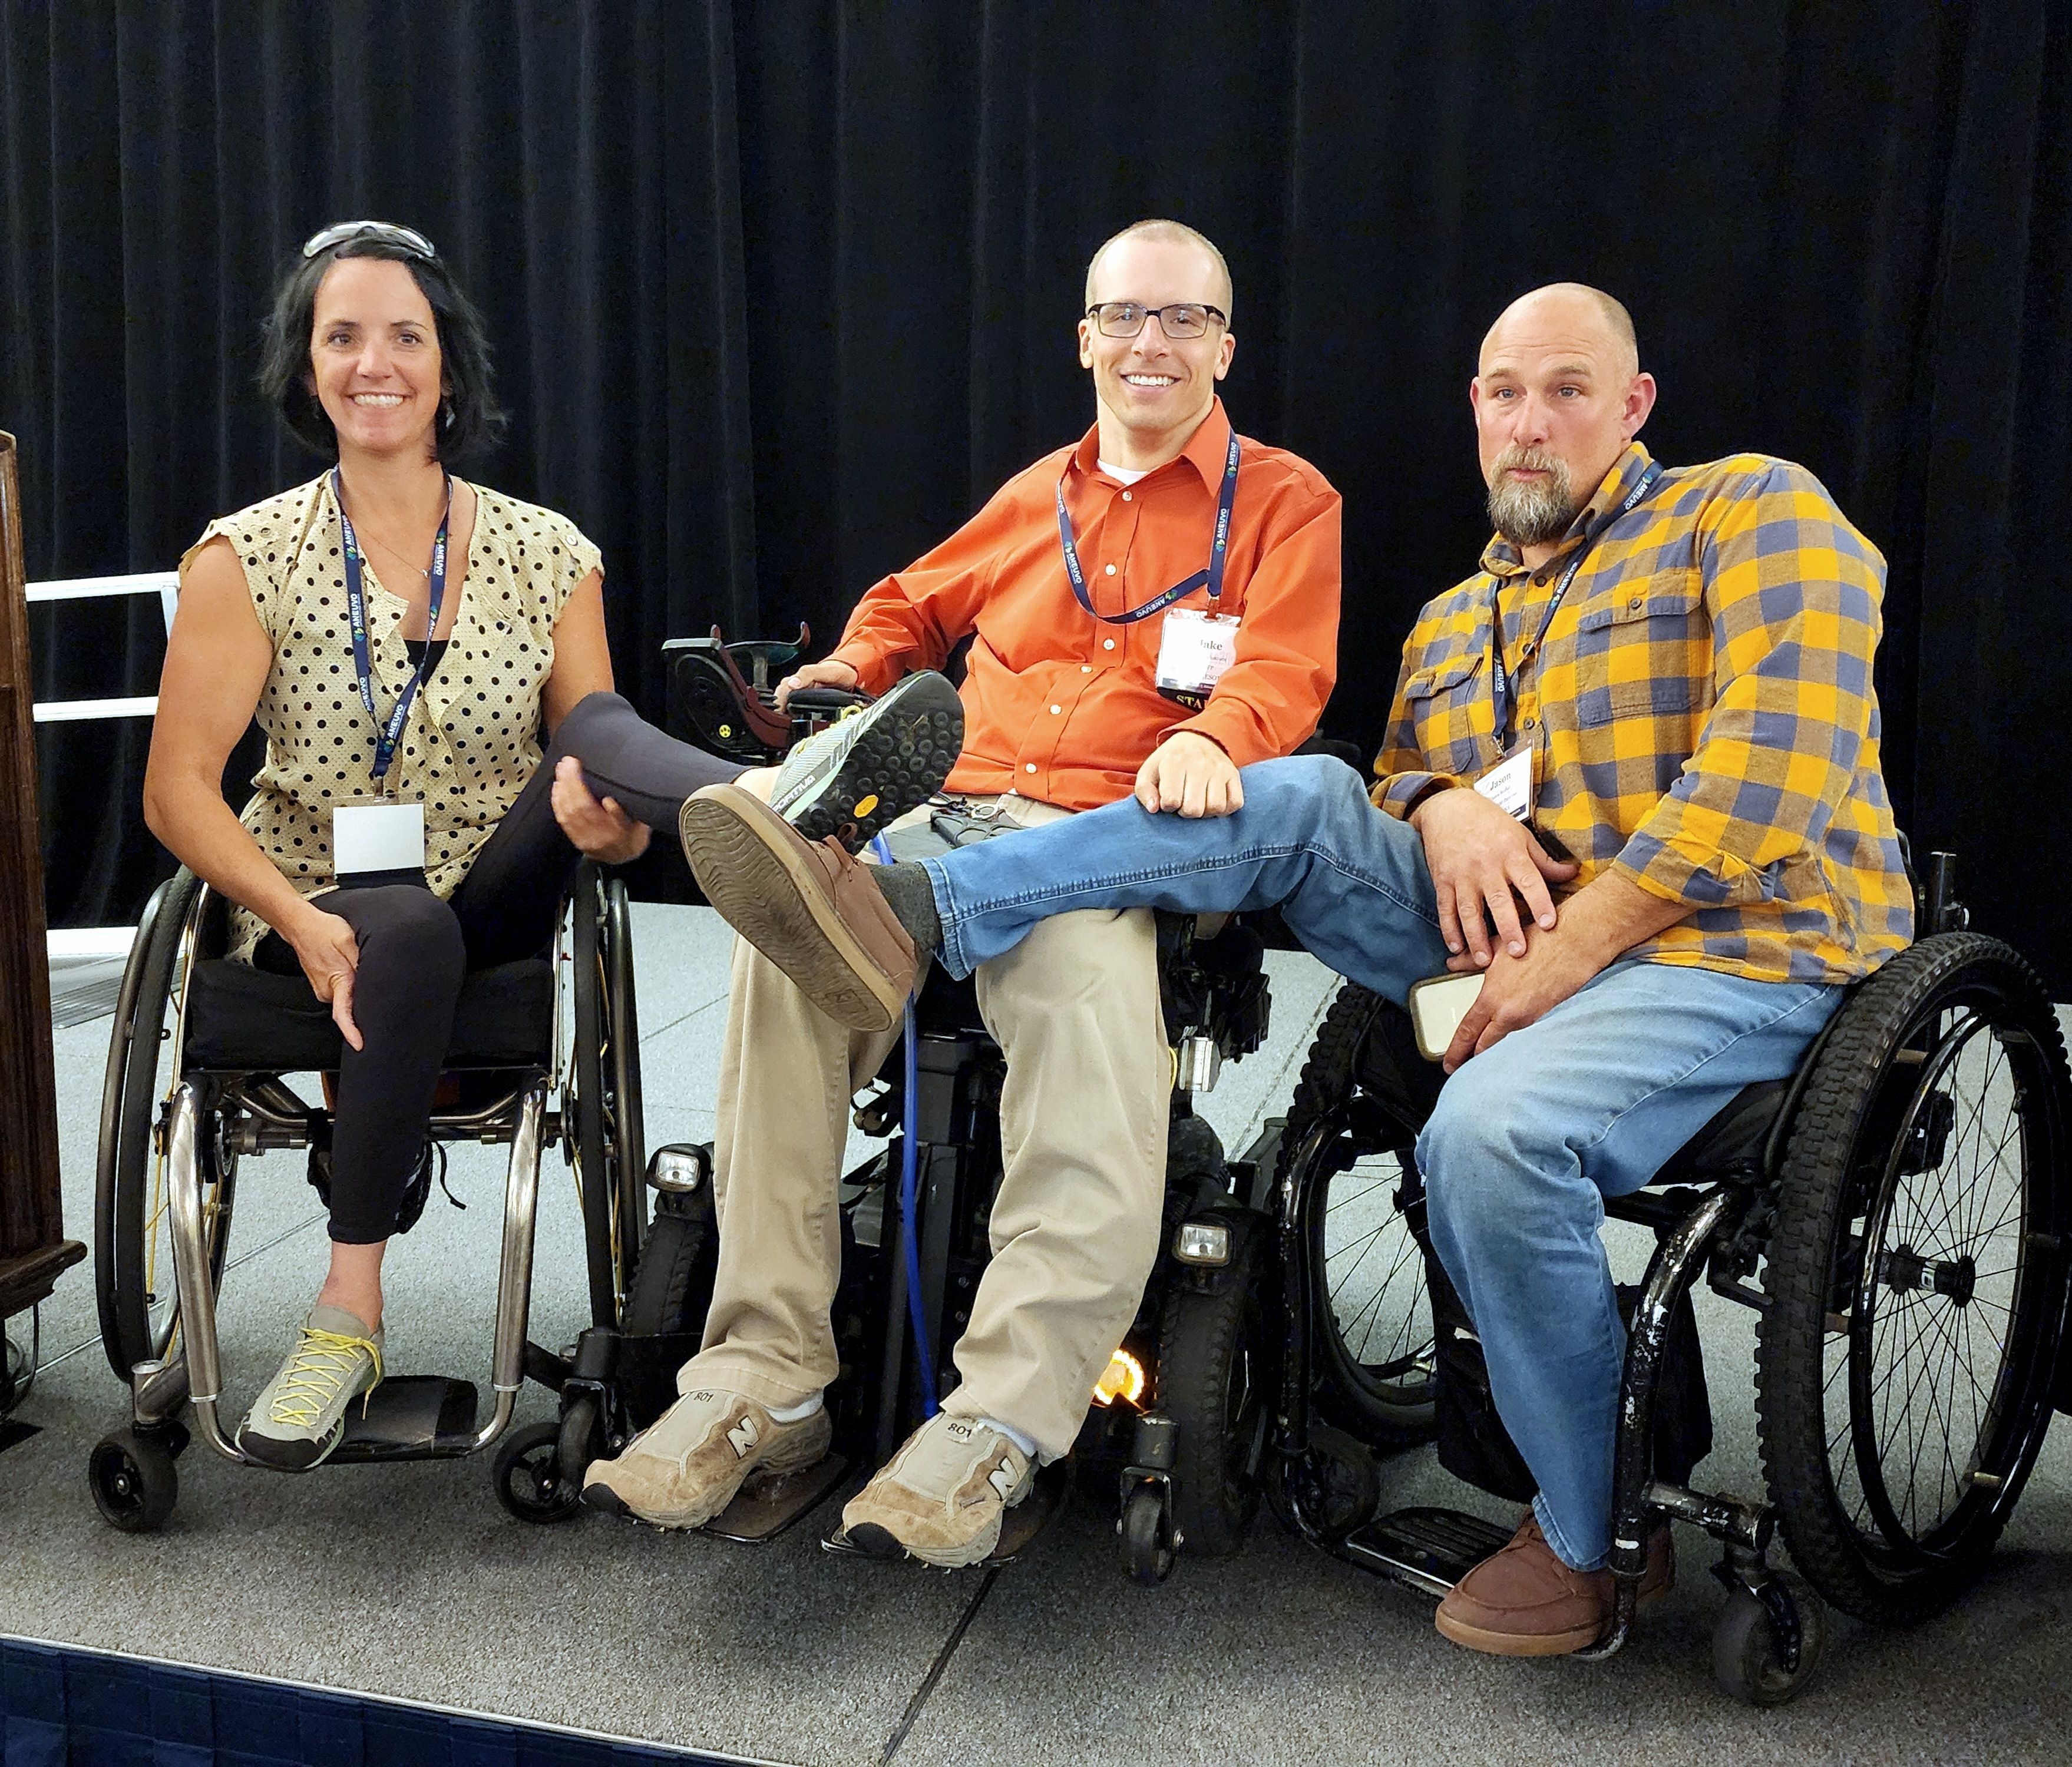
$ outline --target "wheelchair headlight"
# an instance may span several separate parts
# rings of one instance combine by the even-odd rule
[[[660,1146],[650,1158],[646,1181],[656,1191],[668,1194],[684,1194],[696,1191],[706,1182],[708,1157],[703,1149],[679,1143]]]
[[[1093,1402],[1105,1407],[1118,1399],[1133,1405],[1140,1401],[1146,1388],[1146,1375],[1142,1363],[1133,1354],[1119,1346],[1092,1391]]]
[[[1196,1266],[1221,1267],[1229,1264],[1231,1253],[1231,1229],[1223,1223],[1183,1222],[1177,1230],[1172,1254],[1178,1262]]]

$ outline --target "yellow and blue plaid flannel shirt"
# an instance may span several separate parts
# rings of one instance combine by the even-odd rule
[[[1911,940],[1914,904],[1881,775],[1873,659],[1881,627],[1884,561],[1809,472],[1791,462],[1751,454],[1667,472],[1628,514],[1616,514],[1650,462],[1635,442],[1607,475],[1550,561],[1529,572],[1510,543],[1493,540],[1476,574],[1426,605],[1408,641],[1372,793],[1378,807],[1401,817],[1434,785],[1469,783],[1502,758],[1490,682],[1499,661],[1515,672],[1514,734],[1533,739],[1536,779],[1534,826],[1557,838],[1581,867],[1568,894],[1610,868],[1645,890],[1693,910],[1630,955],[1766,980],[1844,982],[1865,976]],[[1563,573],[1581,545],[1590,549],[1539,643],[1533,643]]]

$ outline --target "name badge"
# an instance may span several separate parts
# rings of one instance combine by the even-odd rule
[[[1474,783],[1474,789],[1513,817],[1521,820],[1529,820],[1532,811],[1534,791],[1534,749],[1529,742],[1515,749]]]
[[[424,811],[421,802],[364,801],[336,806],[331,816],[334,873],[340,881],[364,873],[423,870],[425,863]]]
[[[1164,616],[1155,680],[1159,693],[1198,711],[1235,660],[1239,622],[1237,617],[1209,614],[1197,609],[1176,609]]]

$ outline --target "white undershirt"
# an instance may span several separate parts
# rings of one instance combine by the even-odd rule
[[[1147,475],[1148,470],[1129,470],[1116,466],[1104,459],[1099,459],[1097,464],[1101,471],[1118,480],[1125,487],[1131,486]]]

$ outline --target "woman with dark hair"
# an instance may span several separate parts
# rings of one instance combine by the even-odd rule
[[[782,768],[746,770],[653,730],[612,689],[598,549],[565,517],[451,476],[446,463],[501,430],[481,322],[428,240],[409,228],[362,220],[313,236],[278,290],[261,380],[290,429],[335,463],[313,481],[212,523],[183,559],[144,791],[146,824],[171,853],[232,902],[230,956],[306,979],[343,1035],[331,1156],[329,1274],[297,1341],[237,1432],[248,1458],[290,1470],[314,1465],[337,1444],[348,1402],[381,1378],[381,1257],[408,1201],[421,1206],[426,1124],[464,973],[541,951],[580,857],[618,864],[638,856],[696,789],[730,779],[763,794],[805,834],[856,845],[939,785],[962,739],[956,692],[939,676],[911,675],[871,707],[797,747]],[[229,752],[256,715],[267,738],[266,758],[242,815],[231,812],[220,787]]]

